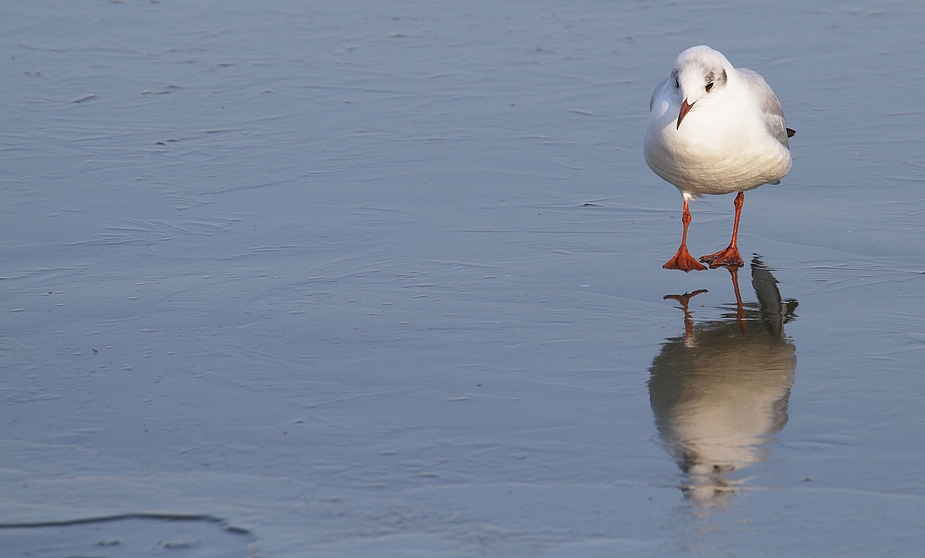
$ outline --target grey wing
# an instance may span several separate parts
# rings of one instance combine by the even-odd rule
[[[663,80],[656,86],[650,99],[649,109],[652,110],[655,101],[659,96],[663,94],[664,90],[668,87],[669,80],[672,78],[668,77]]]
[[[746,68],[736,68],[737,71],[759,101],[768,131],[783,145],[789,149],[788,134],[780,101],[771,88],[759,74]]]

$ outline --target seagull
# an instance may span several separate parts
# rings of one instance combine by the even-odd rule
[[[659,176],[679,189],[683,197],[683,231],[681,244],[676,254],[662,267],[687,271],[707,269],[691,256],[686,245],[688,226],[691,220],[688,204],[689,200],[707,194],[716,195],[739,192],[734,201],[735,216],[731,242],[727,248],[699,259],[713,268],[721,266],[740,267],[744,264],[737,247],[737,235],[745,191],[767,184],[778,184],[792,167],[788,138],[796,132],[786,127],[780,101],[763,78],[752,70],[733,67],[722,53],[702,45],[687,49],[678,56],[670,75],[657,85],[650,100],[650,113],[644,140],[644,151],[647,164]]]

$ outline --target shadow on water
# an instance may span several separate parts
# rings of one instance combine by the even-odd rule
[[[684,313],[685,332],[682,337],[669,338],[653,361],[650,371],[649,392],[657,428],[667,450],[685,475],[680,487],[686,499],[703,506],[724,505],[746,480],[732,478],[734,472],[766,460],[770,452],[767,443],[788,421],[787,408],[796,365],[795,346],[784,334],[784,324],[795,318],[796,300],[782,300],[775,277],[756,254],[751,263],[752,284],[759,302],[743,304],[738,285],[738,268],[729,268],[736,301],[734,306],[724,306],[721,318],[696,324],[688,307],[690,299],[706,291],[665,296],[679,302]]]

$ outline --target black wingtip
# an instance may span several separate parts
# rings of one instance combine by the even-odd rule
[[[792,129],[788,128],[786,128],[788,138],[793,137],[796,133],[796,131]]]

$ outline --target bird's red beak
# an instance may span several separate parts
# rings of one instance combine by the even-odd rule
[[[694,103],[689,104],[686,98],[682,104],[679,113],[676,129],[679,129],[681,123],[684,118],[693,106]]]

